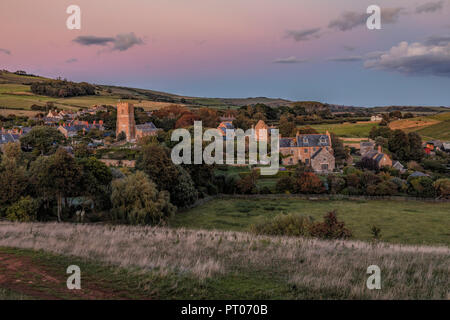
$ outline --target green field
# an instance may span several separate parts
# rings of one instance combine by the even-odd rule
[[[275,216],[281,213],[294,213],[313,217],[316,221],[321,220],[326,211],[337,210],[339,218],[343,220],[352,231],[355,239],[364,240],[371,240],[370,228],[374,225],[381,228],[382,240],[393,243],[416,244],[441,244],[450,245],[450,203],[434,203],[415,201],[388,201],[384,200],[354,201],[345,200],[335,201],[313,201],[297,199],[278,199],[274,200],[264,199],[251,200],[231,199],[220,199],[209,202],[204,205],[176,215],[171,224],[174,227],[182,227],[198,229],[211,229],[245,231],[253,224]]]
[[[324,133],[328,130],[331,133],[333,133],[341,137],[356,138],[364,138],[368,137],[370,130],[374,127],[378,125],[378,123],[370,122],[365,123],[354,123],[332,124],[323,124],[303,126],[301,127],[311,127],[315,129],[320,133]]]

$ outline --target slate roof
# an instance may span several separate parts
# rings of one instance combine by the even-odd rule
[[[280,148],[293,147],[297,146],[295,144],[295,139],[289,138],[281,138],[280,141]]]
[[[428,177],[430,176],[426,174],[418,171],[416,171],[409,176],[410,177]]]
[[[304,134],[306,135],[301,135],[297,136],[297,147],[323,147],[330,146],[330,142],[327,135],[313,134]]]
[[[152,123],[154,122],[148,122],[148,123],[137,125],[136,124],[136,129],[141,131],[150,132],[158,130],[154,124]]]
[[[6,144],[6,143],[19,141],[20,136],[16,134],[6,133],[0,133],[0,144]]]

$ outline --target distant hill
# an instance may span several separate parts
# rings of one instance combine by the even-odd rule
[[[344,106],[312,101],[292,101],[280,98],[255,97],[243,98],[216,98],[184,96],[170,93],[146,89],[117,86],[94,84],[96,91],[96,95],[62,98],[54,98],[47,96],[33,94],[29,88],[33,83],[53,80],[45,77],[28,74],[24,71],[10,72],[6,70],[0,70],[0,108],[7,108],[29,110],[32,104],[43,105],[50,101],[60,108],[85,108],[95,104],[107,104],[114,105],[119,100],[130,102],[149,110],[156,109],[172,104],[179,104],[191,107],[234,108],[247,105],[265,104],[272,107],[289,106],[303,106],[306,110],[315,112],[328,110],[334,113],[345,112],[362,112],[379,113],[399,110],[403,112],[426,113],[433,113],[450,111],[450,107],[403,106],[393,106],[368,108],[357,106]]]

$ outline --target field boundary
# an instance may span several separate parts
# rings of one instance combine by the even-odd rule
[[[357,196],[334,194],[336,195],[330,194],[265,194],[245,195],[233,194],[235,195],[222,194],[218,194],[220,195],[210,196],[210,197],[198,200],[190,209],[206,203],[212,200],[217,199],[293,199],[312,200],[310,201],[319,200],[353,200],[357,201],[364,200],[382,200],[405,201],[435,202],[440,203],[450,203],[450,199],[423,198],[417,197],[393,196]]]

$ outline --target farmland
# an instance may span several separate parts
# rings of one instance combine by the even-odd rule
[[[416,132],[422,136],[423,140],[430,140],[437,139],[446,141],[450,140],[450,113],[446,112],[433,115],[418,117],[410,119],[399,120],[395,121],[390,124],[391,129],[401,129],[407,132]]]
[[[331,124],[327,124],[309,125],[304,127],[311,127],[316,130],[320,133],[325,133],[327,130],[341,137],[356,138],[367,138],[371,129],[379,124],[375,122],[366,122],[364,123],[353,123]]]
[[[0,263],[6,264],[6,271],[10,277],[0,279],[1,294],[7,297],[37,298],[94,299],[106,298],[113,299],[134,298],[163,299],[446,299],[448,284],[449,248],[443,247],[400,246],[379,243],[371,244],[354,241],[325,241],[299,238],[256,236],[247,233],[220,231],[198,231],[149,227],[27,223],[17,224],[0,222]],[[77,264],[83,271],[82,290],[74,293],[64,289],[67,265]],[[375,263],[383,270],[382,290],[366,290],[366,267]]]
[[[441,244],[450,245],[450,203],[434,203],[415,201],[408,202],[383,200],[354,201],[342,200],[317,200],[313,201],[297,199],[260,199],[250,200],[225,198],[211,201],[206,204],[177,215],[172,222],[172,226],[198,229],[247,231],[252,224],[272,218],[279,214],[299,214],[313,217],[316,221],[321,220],[326,211],[337,210],[339,219],[343,220],[353,233],[356,240],[371,240],[371,227],[375,225],[381,229],[383,241],[406,244]]]

